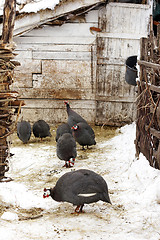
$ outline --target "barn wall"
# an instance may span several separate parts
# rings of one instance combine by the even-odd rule
[[[35,29],[20,37],[14,39],[17,45],[16,52],[18,53],[17,60],[21,62],[21,66],[16,68],[15,75],[15,81],[13,85],[13,88],[18,90],[25,101],[25,105],[22,110],[22,116],[32,122],[41,118],[45,119],[50,123],[62,122],[66,121],[67,116],[63,100],[68,99],[72,108],[73,108],[89,121],[93,123],[95,120],[95,94],[96,72],[96,34],[90,31],[90,27],[98,27],[98,10],[93,10],[86,14],[83,18],[58,26],[45,25],[40,28]]]
[[[111,125],[121,125],[132,122],[135,118],[136,110],[134,103],[136,96],[135,87],[129,85],[124,81],[125,69],[125,61],[128,56],[139,54],[140,42],[140,38],[147,35],[148,31],[147,27],[151,8],[147,5],[116,3],[109,3],[104,7],[91,11],[81,18],[64,24],[60,26],[53,26],[47,25],[37,28],[22,36],[14,39],[17,45],[16,53],[18,53],[17,60],[21,62],[21,66],[16,68],[13,88],[18,90],[24,100],[26,105],[22,109],[22,117],[33,122],[38,119],[42,118],[51,123],[66,122],[67,116],[63,100],[68,99],[72,108],[84,117],[87,121],[91,123]],[[90,27],[98,27],[102,32],[90,31]]]
[[[125,82],[125,62],[128,57],[134,55],[139,55],[140,51],[140,38],[144,36],[146,37],[148,33],[148,27],[150,12],[151,11],[150,6],[146,5],[117,3],[111,3],[106,5],[106,9],[102,9],[99,13],[99,26],[103,31],[97,35],[97,75],[96,108],[96,124],[117,125],[123,125],[127,123],[130,123],[136,119],[136,108],[135,101],[137,93],[136,92],[136,88],[130,85]]]

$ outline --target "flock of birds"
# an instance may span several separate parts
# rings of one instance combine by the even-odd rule
[[[108,187],[106,182],[103,177],[93,171],[86,169],[82,169],[68,172],[61,176],[54,187],[49,189],[44,189],[43,197],[45,198],[51,196],[55,201],[62,202],[69,202],[77,206],[74,212],[80,213],[85,203],[87,204],[99,201],[100,200],[111,204],[108,192]],[[63,123],[59,125],[56,131],[56,135],[55,139],[56,143],[56,149],[57,157],[61,160],[65,161],[65,167],[69,168],[74,166],[75,160],[77,156],[76,141],[82,146],[83,150],[85,146],[91,146],[96,144],[94,131],[84,118],[83,118],[70,107],[68,101],[64,101],[66,107],[68,118],[67,123]],[[31,136],[31,132],[33,131],[34,136],[41,139],[51,135],[49,125],[43,120],[39,120],[33,124],[32,130],[29,122],[23,120],[17,124],[17,135],[23,143],[27,143]]]

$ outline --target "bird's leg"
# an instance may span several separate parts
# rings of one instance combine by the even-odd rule
[[[68,161],[68,165],[70,165],[67,167],[73,167],[74,166],[75,158],[72,158],[72,159]]]
[[[65,161],[65,165],[62,167],[64,167],[68,168],[69,166],[68,167],[68,163],[69,162]]]
[[[79,211],[80,205],[78,205],[75,210],[75,213],[79,213]]]
[[[84,205],[83,203],[82,205],[78,205],[75,210],[75,213],[83,213],[82,209]]]
[[[82,213],[83,212],[82,209],[84,205],[83,203],[80,207],[80,212]]]

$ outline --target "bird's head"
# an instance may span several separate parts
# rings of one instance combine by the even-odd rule
[[[52,189],[48,189],[44,188],[43,198],[46,198],[50,196],[51,190]]]
[[[78,125],[74,125],[75,126],[72,126],[71,130],[72,128],[75,132],[79,127]]]
[[[64,104],[68,106],[69,106],[69,102],[66,100],[64,100]]]

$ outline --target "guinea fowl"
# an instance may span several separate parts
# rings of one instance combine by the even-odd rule
[[[81,170],[73,171],[66,173],[60,177],[55,186],[55,187],[48,189],[45,188],[44,191],[43,197],[45,198],[51,196],[55,201],[62,202],[67,202],[72,203],[72,204],[77,206],[75,210],[75,212],[79,212],[78,213],[82,212],[82,207],[83,209],[84,204],[87,204],[99,201],[100,200],[111,204],[111,203],[108,192],[108,187],[106,181],[98,174],[93,171],[85,169],[79,169]]]
[[[72,127],[73,131],[73,134],[72,132],[74,139],[75,137],[76,142],[78,142],[83,148],[84,150],[84,146],[87,146],[88,149],[88,146],[94,145],[96,144],[94,131],[93,130],[88,124],[81,122],[80,122],[78,123]]]
[[[59,125],[56,131],[56,139],[55,137],[56,143],[60,136],[61,136],[65,133],[69,133],[72,134],[72,132],[71,127],[67,124],[69,123],[61,123],[63,124]]]
[[[74,165],[75,159],[77,155],[76,144],[76,142],[71,133],[65,133],[61,136],[60,136],[57,142],[57,146],[56,150],[58,158],[65,161],[65,165],[64,166],[68,167],[72,167]]]
[[[22,121],[17,123],[17,135],[19,138],[23,143],[27,143],[29,140],[31,136],[31,126],[29,122],[22,120]]]
[[[64,102],[66,105],[68,117],[68,123],[70,127],[71,127],[76,124],[80,122],[86,122],[84,123],[88,124],[85,119],[80,116],[80,115],[70,108],[70,106],[68,102],[69,101],[64,101]]]
[[[51,137],[50,128],[48,124],[43,120],[39,120],[33,124],[33,133],[36,138],[41,138],[41,141],[43,137],[44,138],[48,136]]]

